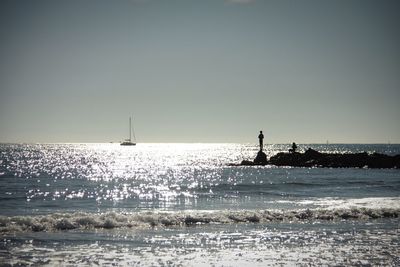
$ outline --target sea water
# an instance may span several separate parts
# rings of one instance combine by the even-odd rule
[[[226,266],[323,265],[400,266],[400,169],[336,168],[305,168],[262,166],[228,166],[228,164],[253,159],[258,151],[257,145],[247,144],[139,144],[133,147],[116,144],[0,144],[0,265],[60,265],[65,266],[88,265],[183,266]],[[310,147],[321,152],[333,153],[376,152],[392,155],[400,153],[400,145],[312,145],[299,145],[300,152]],[[265,145],[265,151],[269,157],[279,152],[288,150],[291,145]]]

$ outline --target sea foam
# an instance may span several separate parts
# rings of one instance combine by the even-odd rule
[[[304,222],[346,220],[364,220],[388,218],[399,218],[400,209],[396,208],[383,208],[379,209],[361,208],[353,208],[349,209],[333,209],[277,210],[260,210],[214,211],[210,212],[204,211],[164,212],[115,213],[117,212],[99,213],[57,213],[45,215],[25,216],[0,216],[0,232],[6,233],[12,232],[64,231],[62,230],[101,228],[105,229],[122,228],[165,227],[177,226],[180,227],[203,224],[218,224],[251,223],[286,222]]]

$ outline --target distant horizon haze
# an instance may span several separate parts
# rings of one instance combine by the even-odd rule
[[[210,145],[217,144],[215,145],[228,144],[249,145],[253,145],[258,148],[258,144],[255,142],[138,142],[137,145],[144,144],[157,144],[174,145],[172,144],[181,145],[191,144],[194,145],[199,145],[203,144],[206,145]],[[121,141],[96,142],[0,142],[0,144],[95,144],[120,144]],[[294,142],[298,145],[357,145],[400,145],[400,143],[393,143],[389,142],[385,143],[355,143],[333,142],[324,143],[310,142],[303,143],[299,142]],[[286,145],[291,146],[293,142],[289,141],[290,142],[274,143],[264,143],[264,146],[275,145]]]

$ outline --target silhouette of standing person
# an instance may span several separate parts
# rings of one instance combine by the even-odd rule
[[[297,146],[295,142],[293,142],[292,147],[292,149],[289,149],[289,153],[295,153],[297,149]]]
[[[261,130],[260,133],[258,136],[259,139],[260,151],[264,150],[263,149],[263,142],[264,136]]]

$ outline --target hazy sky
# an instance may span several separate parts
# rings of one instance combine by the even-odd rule
[[[330,0],[301,1],[223,0],[123,0],[9,1],[1,0],[0,8],[0,142],[99,142],[120,141],[128,136],[128,116],[133,115],[138,142],[257,142],[258,130],[265,131],[265,143],[303,142],[388,143],[400,143],[400,1]]]

